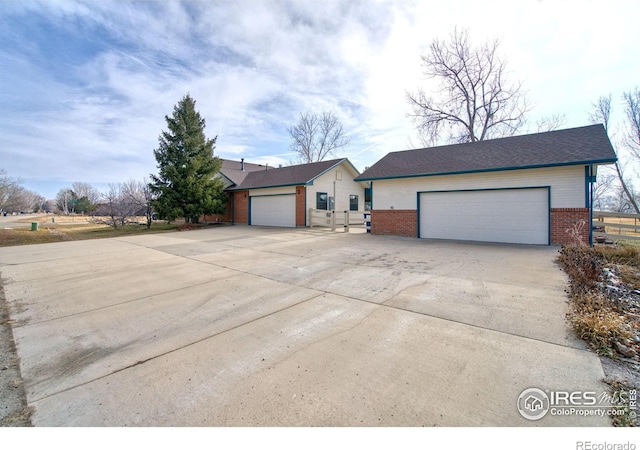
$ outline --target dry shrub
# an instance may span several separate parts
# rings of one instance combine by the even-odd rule
[[[194,223],[184,223],[184,224],[178,227],[177,230],[180,231],[184,231],[197,230],[202,228],[202,225]]]
[[[617,267],[621,281],[634,289],[640,289],[640,269],[636,268],[626,265],[621,265]]]
[[[622,341],[632,338],[632,334],[627,327],[625,317],[611,307],[610,302],[602,292],[589,292],[575,295],[571,298],[571,307],[567,317],[578,335],[592,346],[598,353],[609,356],[614,356],[613,346],[615,341]]]
[[[557,261],[568,275],[570,282],[571,294],[573,295],[587,292],[595,288],[598,282],[602,272],[602,265],[598,254],[592,248],[585,246],[576,246],[572,245],[563,247],[560,251]]]
[[[627,265],[636,267],[640,267],[640,252],[637,246],[625,245],[610,246],[606,245],[596,245],[594,248],[595,253],[599,255],[607,262],[613,264]]]
[[[576,247],[580,247],[584,245],[583,237],[585,228],[588,223],[584,220],[579,220],[574,223],[571,227],[565,230],[565,233],[568,234],[570,242],[571,242],[571,246]]]

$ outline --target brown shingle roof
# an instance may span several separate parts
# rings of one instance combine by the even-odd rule
[[[231,189],[238,190],[283,186],[304,185],[344,161],[349,161],[345,158],[331,160],[312,163],[289,166],[278,168],[270,168],[266,171],[264,166],[261,171],[253,171],[246,176],[241,184]],[[359,172],[354,168],[355,173]]]
[[[241,184],[242,182],[249,173],[255,171],[265,170],[265,166],[261,165],[244,162],[245,171],[242,171],[242,162],[238,161],[223,159],[221,157],[222,165],[220,172],[233,183],[237,185]]]
[[[356,181],[463,173],[519,169],[597,163],[611,163],[616,161],[616,156],[603,125],[592,125],[583,127],[482,141],[389,153],[383,158],[359,176]]]

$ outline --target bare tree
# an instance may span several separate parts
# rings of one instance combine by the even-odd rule
[[[471,47],[467,30],[460,31],[456,29],[448,42],[437,39],[431,43],[429,54],[421,56],[424,73],[427,77],[439,80],[441,85],[439,95],[435,98],[428,95],[420,87],[415,93],[407,92],[407,100],[413,110],[409,115],[415,122],[420,135],[425,145],[433,145],[438,142],[444,130],[448,131],[448,142],[471,142],[492,138],[513,135],[524,123],[528,109],[527,102],[520,83],[511,84],[507,82],[506,64],[498,55],[499,40],[495,40],[478,47]]]
[[[148,229],[151,227],[154,212],[152,204],[153,205],[154,196],[147,180],[145,179],[140,182],[132,179],[122,184],[122,191],[125,198],[135,210],[135,215],[144,215],[146,220],[146,225]]]
[[[332,112],[323,112],[319,114],[306,112],[308,113],[301,113],[298,124],[288,129],[292,142],[290,148],[297,156],[300,161],[306,163],[315,162],[324,160],[327,156],[335,154],[336,151],[346,146],[350,143],[350,139],[345,136],[342,124]]]
[[[20,181],[9,176],[4,169],[0,169],[0,212],[13,212],[15,207],[14,205],[20,186]]]
[[[543,117],[537,120],[536,123],[537,131],[538,133],[543,132],[557,130],[566,123],[567,119],[566,114],[551,114],[553,115]]]
[[[9,212],[32,212],[40,209],[41,204],[44,202],[44,198],[40,195],[23,187],[20,180],[8,176],[4,169],[0,169],[0,213]]]
[[[608,135],[610,130],[611,106],[611,94],[607,96],[601,96],[593,106],[593,110],[590,114],[590,120],[594,123],[601,123],[603,124]],[[632,207],[636,214],[640,214],[640,210],[634,195],[633,188],[628,181],[625,179],[618,152],[616,151],[618,158],[615,164],[616,172],[621,189],[627,198],[628,202]]]
[[[640,91],[637,87],[635,90],[623,93],[624,109],[625,117],[626,121],[625,126],[625,143],[637,158],[640,158]]]
[[[135,207],[127,196],[124,184],[109,184],[107,191],[101,194],[102,199],[101,206],[98,210],[100,216],[94,217],[93,222],[105,224],[117,229],[130,223],[130,219],[135,216]]]
[[[92,204],[97,204],[100,198],[100,192],[88,183],[84,182],[73,182],[71,189],[79,199],[85,197]]]
[[[609,203],[608,201],[610,193],[613,188],[614,184],[617,179],[617,174],[609,172],[599,172],[597,178],[597,182],[594,187],[593,192],[593,209],[603,211],[609,209]]]
[[[67,188],[62,188],[57,194],[55,200],[58,211],[65,215],[73,214],[75,211],[75,202],[76,198],[74,193],[71,189]]]

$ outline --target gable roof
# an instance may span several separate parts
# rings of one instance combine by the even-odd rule
[[[232,184],[237,185],[241,184],[242,182],[250,172],[256,171],[265,170],[265,166],[259,164],[255,164],[244,162],[244,171],[242,171],[242,162],[231,160],[221,158],[222,164],[220,171],[220,173],[228,179]]]
[[[302,185],[306,185],[326,172],[346,161],[357,176],[359,173],[346,157],[345,158],[331,160],[276,168],[268,168],[268,170],[264,167],[259,171],[253,171],[246,175],[242,183],[237,186],[229,189],[234,190],[240,190],[261,188]]]
[[[358,177],[355,181],[467,173],[574,165],[605,163],[614,163],[617,158],[602,124],[590,126],[496,139],[389,153]]]

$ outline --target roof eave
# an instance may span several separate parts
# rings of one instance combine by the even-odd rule
[[[284,184],[257,186],[242,186],[242,185],[226,189],[232,191],[248,190],[259,189],[263,189],[283,187],[298,186],[302,186],[308,183],[303,181],[301,182],[297,182]]]
[[[347,162],[352,169],[353,169],[356,174],[360,174],[356,167],[350,162],[348,158],[342,158],[333,165],[328,168],[312,178],[306,182],[307,184],[311,183],[312,184],[314,180],[315,180],[331,170],[335,168],[345,162]]]
[[[438,176],[455,175],[493,172],[515,170],[522,170],[543,168],[558,167],[577,165],[600,164],[611,164],[617,162],[617,157],[612,159],[591,160],[571,162],[561,163],[545,164],[522,166],[516,166],[484,169],[460,171],[429,173],[386,176],[382,177],[356,177],[353,181],[369,181],[393,179],[410,178]]]

